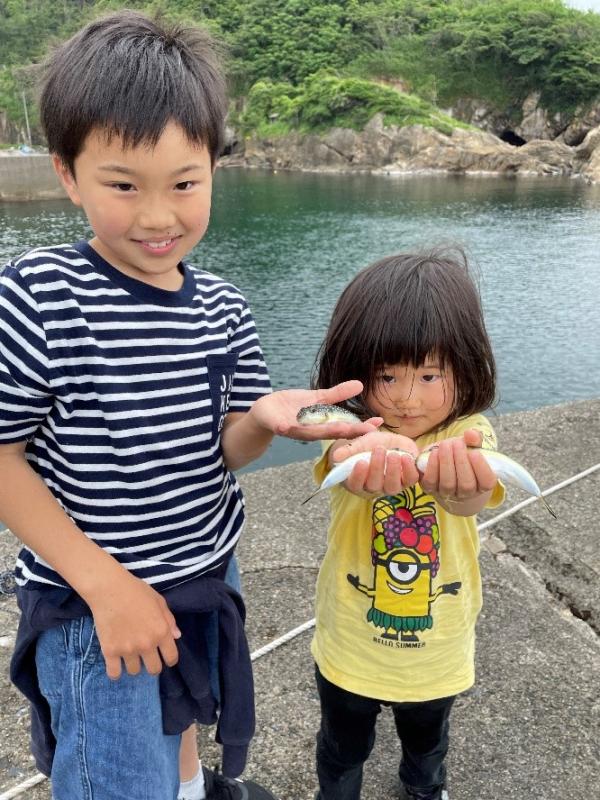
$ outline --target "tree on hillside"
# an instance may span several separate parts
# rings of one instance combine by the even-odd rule
[[[229,50],[227,65],[232,91],[241,107],[256,82],[297,88],[276,89],[294,102],[295,113],[300,113],[299,96],[308,97],[305,83],[324,71],[344,79],[401,82],[416,96],[446,108],[461,98],[473,98],[503,108],[520,109],[524,97],[534,91],[540,93],[543,107],[571,114],[576,107],[589,105],[600,96],[600,15],[568,8],[559,0],[0,0],[0,110],[13,119],[21,119],[21,85],[16,68],[40,60],[54,40],[65,38],[86,21],[98,15],[124,7],[163,13],[167,18],[203,23],[222,38]]]

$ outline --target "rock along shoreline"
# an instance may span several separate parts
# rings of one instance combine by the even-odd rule
[[[600,126],[590,131],[579,145],[571,146],[558,141],[533,140],[519,147],[508,144],[493,134],[480,130],[454,129],[450,135],[419,125],[402,127],[385,126],[382,115],[376,115],[362,131],[336,127],[321,135],[296,133],[271,139],[247,138],[236,142],[234,133],[229,131],[231,153],[220,158],[220,166],[228,168],[248,168],[344,174],[365,173],[379,175],[401,176],[437,174],[491,177],[507,177],[556,176],[577,178],[591,184],[600,183]],[[10,155],[5,151],[0,158],[0,201],[21,201],[67,197],[56,178],[48,153],[23,154],[16,152]]]
[[[419,125],[401,127],[384,125],[383,117],[378,113],[361,132],[336,127],[321,135],[296,133],[271,139],[249,138],[235,145],[232,154],[221,159],[222,166],[233,166],[308,171],[401,175],[420,174],[456,174],[490,176],[558,176],[579,178],[591,183],[600,182],[600,126],[591,130],[578,146],[570,146],[559,141],[533,140],[519,147],[508,144],[493,134],[484,131],[455,128],[450,135]]]

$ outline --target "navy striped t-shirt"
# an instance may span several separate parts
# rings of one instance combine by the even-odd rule
[[[201,575],[220,564],[233,550],[244,523],[243,500],[239,484],[224,464],[219,433],[226,413],[247,411],[255,399],[271,390],[252,314],[237,288],[206,271],[182,264],[183,284],[179,291],[162,290],[129,277],[112,267],[85,242],[30,251],[7,265],[0,276],[0,444],[27,440],[26,457],[77,526],[135,575],[162,590]],[[16,575],[19,585],[65,584],[63,578],[26,546],[17,559]]]

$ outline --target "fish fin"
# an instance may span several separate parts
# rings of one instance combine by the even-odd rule
[[[323,490],[320,486],[318,489],[311,494],[304,500],[300,504],[303,505],[307,503]]]
[[[554,519],[558,519],[557,515],[552,508],[543,495],[540,495],[540,498],[548,511]]]

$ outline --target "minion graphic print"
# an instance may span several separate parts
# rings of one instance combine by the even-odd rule
[[[359,576],[349,574],[347,578],[351,585],[371,599],[372,603],[367,613],[367,621],[381,631],[380,638],[407,643],[418,643],[422,633],[433,627],[432,604],[442,595],[457,595],[461,587],[461,582],[449,583],[433,588],[434,580],[440,568],[440,532],[434,499],[415,486],[395,496],[384,496],[374,502],[371,547],[371,559],[373,566],[372,587],[362,583]]]
[[[327,546],[316,583],[315,632],[310,650],[321,673],[331,682],[350,692],[388,702],[418,702],[455,695],[469,688],[474,683],[475,625],[483,602],[479,562],[480,544],[476,518],[452,515],[418,484],[394,495],[372,498],[351,493],[341,485],[332,487],[329,497],[331,519],[327,534]],[[445,429],[419,437],[415,444],[421,449],[474,427],[482,431],[486,443],[495,447],[495,438],[488,419],[479,414],[459,419]],[[315,481],[319,485],[329,470],[326,443],[322,457],[314,466]],[[493,508],[503,501],[504,488],[498,483],[487,505]]]

